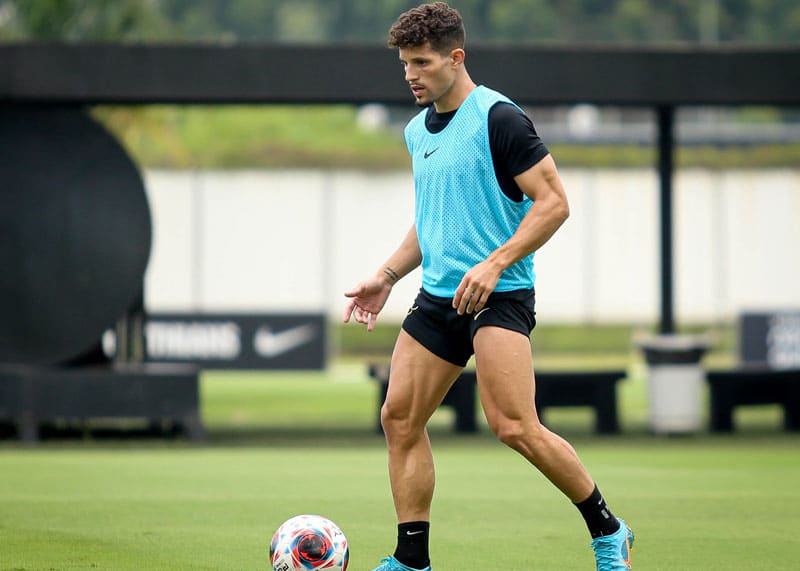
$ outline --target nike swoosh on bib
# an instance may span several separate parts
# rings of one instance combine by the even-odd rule
[[[426,151],[424,154],[424,159],[426,159],[428,158],[437,151],[439,150],[439,147],[436,148],[429,152]]]
[[[313,324],[307,324],[291,328],[283,331],[275,332],[268,327],[261,327],[256,331],[253,342],[255,351],[261,356],[267,358],[272,358],[290,351],[313,340],[317,333],[317,327]]]

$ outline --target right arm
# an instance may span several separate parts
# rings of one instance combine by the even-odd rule
[[[413,225],[398,248],[386,261],[373,276],[361,282],[355,288],[343,294],[350,299],[346,307],[343,320],[346,324],[353,316],[357,323],[367,324],[367,331],[373,331],[378,313],[382,310],[394,284],[421,264],[422,256],[415,227]]]

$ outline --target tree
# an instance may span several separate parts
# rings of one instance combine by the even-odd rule
[[[384,42],[388,28],[400,13],[419,4],[421,0],[144,0],[0,0],[0,40],[14,39],[132,41],[170,40],[175,41],[236,41],[339,42],[343,41]],[[459,0],[454,2],[466,20],[469,42],[518,43],[580,43],[736,42],[752,44],[800,43],[800,2],[792,0]]]
[[[77,41],[109,41],[150,40],[159,39],[168,36],[169,26],[162,14],[156,0],[45,0],[29,1],[15,0],[3,3],[3,8],[12,12],[12,17],[18,30],[18,37],[26,39]]]

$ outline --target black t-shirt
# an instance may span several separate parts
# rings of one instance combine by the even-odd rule
[[[523,201],[523,194],[513,178],[524,172],[542,160],[549,152],[539,137],[530,118],[516,106],[505,102],[498,102],[490,109],[488,122],[490,146],[495,173],[499,184],[504,194],[517,203]],[[436,113],[434,106],[430,106],[426,115],[425,122],[428,132],[437,133],[443,130],[454,116],[457,110],[443,113]]]

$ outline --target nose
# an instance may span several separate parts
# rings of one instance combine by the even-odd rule
[[[412,66],[410,65],[406,65],[405,68],[405,79],[407,82],[411,82],[417,79],[417,75]]]

